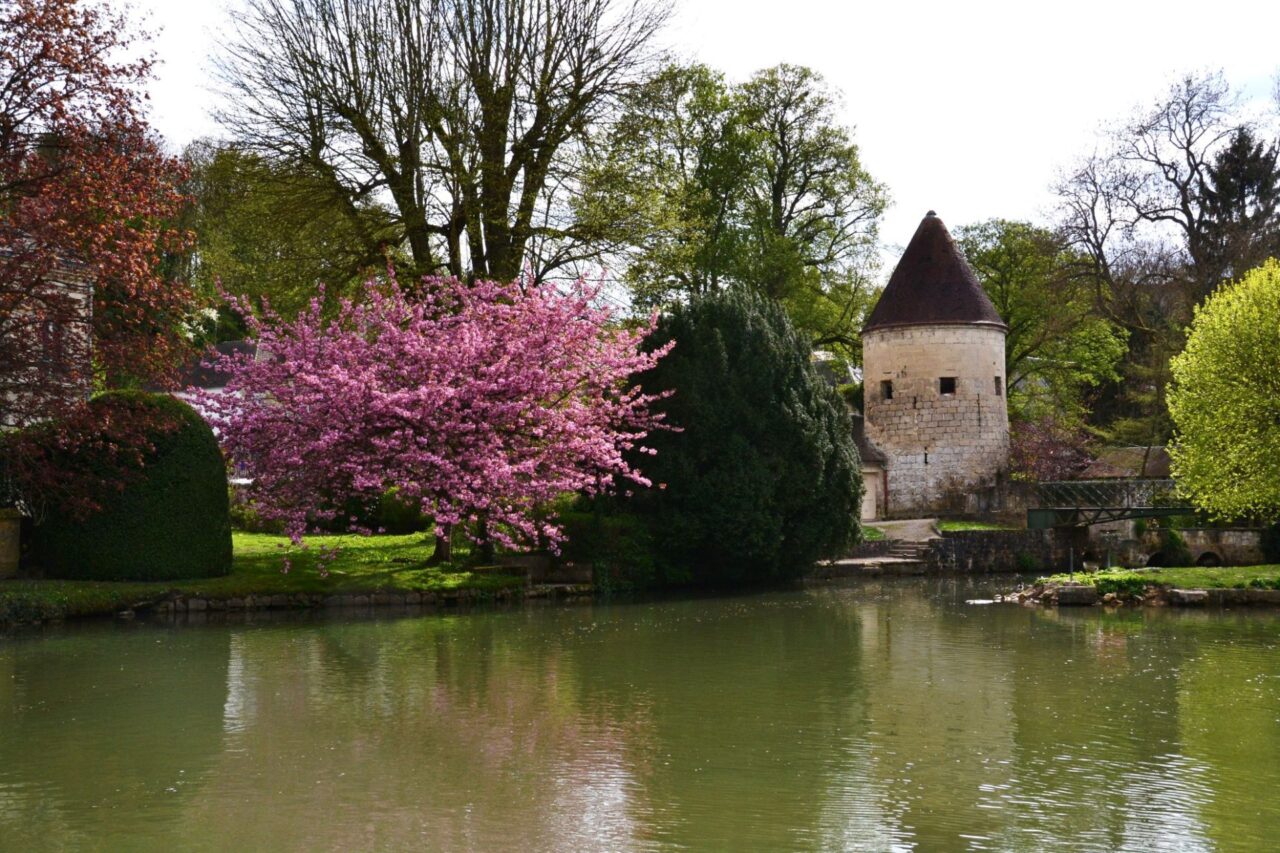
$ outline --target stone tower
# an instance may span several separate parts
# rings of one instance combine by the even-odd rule
[[[1007,468],[1008,428],[1004,367],[1006,327],[940,219],[931,210],[919,225],[863,330],[864,398],[867,437],[886,455],[886,515],[900,517],[963,509]]]

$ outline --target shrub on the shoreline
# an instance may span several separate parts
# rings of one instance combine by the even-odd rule
[[[559,518],[567,536],[561,556],[571,562],[592,565],[596,588],[606,593],[647,588],[654,585],[658,578],[652,535],[642,519],[631,515],[604,511],[604,507],[598,503],[585,511],[577,510],[561,512]]]
[[[640,379],[646,394],[674,393],[656,405],[679,432],[657,432],[648,439],[657,454],[637,462],[656,486],[639,492],[622,507],[647,521],[665,581],[716,584],[778,581],[796,577],[823,557],[835,555],[860,539],[859,513],[862,491],[860,467],[847,408],[812,368],[809,343],[797,333],[778,304],[750,293],[727,293],[678,307],[662,319],[644,346],[655,349],[675,340],[675,349]]]
[[[231,570],[232,551],[226,475],[223,458],[211,429],[190,406],[168,396],[131,392],[113,392],[96,397],[89,405],[107,425],[115,417],[145,416],[151,425],[141,440],[146,444],[138,449],[142,462],[138,475],[125,480],[121,489],[89,514],[69,512],[58,506],[49,507],[47,517],[33,528],[33,558],[47,576],[72,579],[113,580],[159,580],[226,575]],[[59,460],[61,465],[89,476],[95,468],[97,441],[82,442]]]
[[[1141,594],[1150,583],[1150,578],[1139,573],[1127,572],[1117,572],[1097,578],[1094,584],[1100,596],[1112,593],[1119,595],[1132,595]]]

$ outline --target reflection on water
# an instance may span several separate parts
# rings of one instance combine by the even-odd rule
[[[667,849],[1036,850],[1271,849],[1280,826],[1280,659],[1275,652],[1280,617],[1265,613],[1067,612],[963,605],[990,592],[969,582],[903,581],[741,597],[601,605],[375,621],[193,627],[94,626],[0,641],[0,848],[7,850],[337,849],[586,850]]]

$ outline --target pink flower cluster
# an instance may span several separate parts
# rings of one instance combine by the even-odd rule
[[[650,483],[624,460],[626,451],[651,452],[641,442],[663,419],[649,408],[655,398],[630,385],[631,375],[651,368],[671,347],[643,354],[639,344],[652,327],[631,330],[614,323],[609,311],[596,306],[597,288],[580,281],[567,294],[548,284],[429,279],[411,296],[394,281],[368,283],[360,302],[343,301],[335,317],[325,319],[318,298],[297,319],[286,321],[268,310],[257,319],[244,310],[261,355],[222,355],[214,364],[232,376],[223,393],[200,394],[197,403],[213,425],[232,464],[252,477],[250,493],[263,517],[282,521],[295,544],[314,523],[334,519],[350,497],[372,499],[394,486],[402,499],[417,502],[439,528],[483,520],[484,534],[501,544],[544,543],[554,548],[564,535],[553,519],[536,512],[564,493],[601,493],[619,479],[647,487]]]

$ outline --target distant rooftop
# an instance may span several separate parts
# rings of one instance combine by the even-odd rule
[[[982,324],[1007,328],[940,218],[931,209],[921,222],[898,263],[879,301],[868,318],[863,331],[899,326],[967,324]]]
[[[853,438],[858,451],[861,462],[864,466],[869,465],[886,466],[888,462],[887,456],[865,435],[865,419],[861,413],[853,412],[851,416],[853,428]]]

